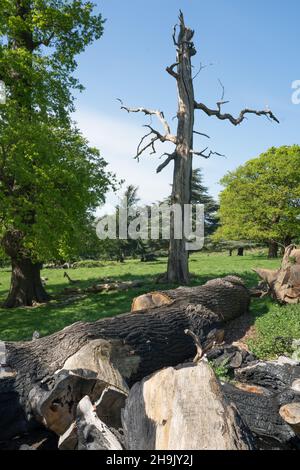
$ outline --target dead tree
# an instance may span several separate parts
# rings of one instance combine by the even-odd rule
[[[153,127],[152,123],[145,125],[148,132],[142,138],[138,146],[135,157],[138,161],[143,153],[150,150],[152,155],[156,153],[155,145],[159,142],[170,142],[175,146],[174,153],[164,154],[167,158],[157,168],[158,174],[173,161],[174,165],[171,202],[180,206],[183,215],[184,204],[189,204],[191,200],[191,189],[192,161],[194,155],[207,159],[214,155],[222,156],[219,152],[208,151],[208,147],[199,151],[195,150],[193,144],[193,134],[209,137],[204,133],[194,130],[194,116],[195,110],[199,110],[210,116],[214,116],[221,120],[228,121],[235,126],[241,124],[248,114],[253,114],[260,116],[265,116],[271,120],[280,122],[270,110],[255,110],[247,108],[241,111],[238,117],[222,112],[222,106],[229,102],[224,100],[224,87],[222,99],[217,102],[217,109],[211,109],[204,104],[195,100],[191,58],[197,53],[193,41],[194,31],[186,26],[182,12],[179,13],[179,31],[177,35],[177,24],[174,28],[173,40],[177,53],[176,62],[166,68],[167,72],[176,80],[178,92],[177,133],[173,134],[163,112],[159,110],[153,110],[142,107],[130,108],[121,103],[121,108],[129,113],[143,113],[147,116],[156,116],[164,129],[163,133]],[[182,224],[182,234],[181,239],[175,239],[174,220],[174,214],[171,213],[171,223],[168,267],[166,277],[166,281],[184,284],[189,283],[189,278],[187,241]]]

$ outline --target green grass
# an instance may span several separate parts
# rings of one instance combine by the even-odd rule
[[[154,281],[155,277],[166,270],[166,259],[160,259],[151,263],[142,263],[138,260],[128,260],[123,264],[115,262],[102,262],[104,266],[69,270],[70,278],[79,280],[78,287],[84,287],[98,281],[104,276],[114,280],[122,280],[143,279],[144,283],[143,287],[126,291],[91,294],[85,298],[66,304],[62,304],[63,298],[35,308],[7,309],[0,308],[0,340],[13,341],[31,339],[33,331],[37,330],[42,335],[47,335],[59,330],[77,321],[91,321],[125,312],[130,310],[132,299],[139,294],[159,288]],[[289,338],[287,337],[300,338],[300,306],[280,306],[268,298],[252,300],[251,311],[256,328],[256,337],[250,340],[252,350],[261,358],[271,357],[286,351],[286,340],[276,340],[277,337]],[[241,276],[249,286],[255,285],[258,280],[252,269],[256,267],[275,269],[279,266],[279,260],[269,260],[263,255],[259,253],[248,253],[243,258],[235,256],[230,257],[226,254],[216,254],[198,253],[190,256],[190,270],[195,276],[191,284],[202,284],[210,279],[229,274],[236,274]],[[47,289],[50,294],[57,296],[65,287],[69,286],[67,279],[63,277],[64,271],[47,269],[41,274],[48,278]],[[4,301],[9,286],[10,274],[9,269],[0,269],[0,301]]]

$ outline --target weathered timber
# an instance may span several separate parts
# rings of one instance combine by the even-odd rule
[[[259,386],[271,391],[282,391],[288,388],[292,388],[294,382],[300,378],[300,365],[283,364],[281,365],[274,361],[268,361],[264,362],[261,362],[238,369],[235,373],[235,377],[239,382],[248,383]]]
[[[243,420],[256,438],[257,446],[261,448],[274,448],[287,449],[300,448],[300,441],[289,425],[285,423],[279,413],[280,407],[280,402],[288,402],[291,398],[300,400],[300,394],[298,397],[289,391],[282,393],[276,393],[258,386],[247,384],[238,384],[234,385],[227,383],[223,383],[222,389],[226,397],[235,404]]]
[[[89,398],[86,395],[79,403],[77,407],[77,411],[76,424],[77,426],[78,450],[122,450],[122,446],[116,437],[111,431],[107,425],[99,419]]]
[[[43,400],[51,407],[52,397],[56,397],[58,381],[65,380],[65,384],[75,379],[69,375],[67,379],[58,374],[58,378],[53,376],[61,369],[74,370],[78,380],[86,380],[77,369],[97,373],[97,380],[122,388],[119,381],[125,381],[129,386],[163,367],[174,366],[193,357],[194,353],[193,340],[183,332],[187,329],[194,331],[205,348],[207,341],[211,341],[210,334],[220,328],[224,320],[241,315],[249,308],[249,294],[247,289],[236,282],[231,282],[227,279],[214,281],[201,288],[201,297],[196,305],[187,305],[187,302],[174,301],[170,304],[148,310],[141,315],[125,314],[110,318],[105,318],[93,323],[76,323],[55,334],[29,342],[17,343],[4,343],[6,349],[5,360],[11,371],[12,377],[0,379],[0,413],[6,414],[6,427],[0,428],[0,438],[12,436],[20,430],[24,431],[30,423],[34,424],[38,416],[44,416],[39,401],[33,398],[43,396]],[[81,350],[90,342],[99,339],[108,341],[99,349],[95,348],[93,354],[94,365],[87,363]],[[109,377],[103,373],[108,362],[114,370]],[[81,393],[75,399],[76,404],[82,398]],[[11,410],[9,414],[5,411],[9,406]],[[81,392],[87,394],[83,385]],[[210,309],[201,304],[206,302]],[[77,360],[70,358],[76,354]]]
[[[233,276],[228,276],[222,279],[214,279],[201,286],[191,287],[178,287],[180,288],[164,291],[157,291],[142,295],[134,299],[131,308],[132,312],[138,312],[159,306],[168,305],[175,301],[178,301],[183,303],[200,304],[210,309],[222,317],[226,322],[239,316],[240,309],[247,313],[250,303],[250,293],[240,278]]]
[[[134,385],[130,391],[122,417],[126,448],[130,450],[247,450],[254,448],[253,440],[250,432],[244,424],[234,406],[227,401],[223,395],[219,382],[212,369],[206,361],[201,361],[197,364],[187,364],[162,370]]]

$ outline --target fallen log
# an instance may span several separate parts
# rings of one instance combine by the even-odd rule
[[[61,414],[68,410],[68,387],[71,387],[70,397],[73,402],[71,413],[66,412],[64,428],[70,423],[76,405],[84,395],[90,396],[95,387],[99,387],[99,398],[103,390],[103,386],[112,385],[122,390],[156,371],[162,368],[179,364],[194,356],[193,340],[183,332],[188,329],[197,335],[204,349],[217,333],[225,320],[244,314],[249,304],[249,294],[246,288],[237,282],[226,279],[212,282],[201,288],[201,295],[195,305],[187,305],[187,302],[174,301],[170,304],[147,310],[145,315],[125,314],[91,323],[78,322],[52,335],[29,342],[3,343],[5,351],[6,374],[11,375],[0,378],[0,414],[5,416],[5,426],[0,427],[0,439],[5,439],[29,429],[38,421],[45,424],[63,421]],[[91,348],[89,354],[84,354],[84,347]],[[201,305],[205,300],[211,309]],[[96,340],[104,340],[98,344]],[[61,400],[65,405],[60,406]],[[90,375],[94,371],[95,377]],[[85,381],[90,381],[88,386]],[[65,429],[60,429],[61,434]]]
[[[294,389],[297,380],[300,379],[300,365],[280,364],[275,361],[264,361],[266,362],[261,362],[241,368],[235,372],[235,376],[238,381],[244,383],[248,383],[262,387],[272,392],[283,391],[288,388]]]
[[[250,295],[248,290],[240,278],[233,276],[228,276],[222,279],[215,279],[208,282],[204,285],[193,287],[182,287],[165,291],[156,291],[138,296],[133,300],[131,310],[133,312],[139,312],[160,306],[172,304],[175,300],[183,303],[200,304],[220,315],[226,322],[239,316],[240,309],[247,313],[250,303]]]
[[[272,393],[264,388],[248,384],[238,384],[233,385],[228,383],[224,383],[221,387],[227,399],[235,404],[244,422],[256,438],[257,446],[262,449],[274,448],[287,449],[300,448],[300,442],[291,428],[282,418],[279,413],[280,407],[280,396]]]
[[[202,361],[198,364],[187,364],[162,370],[134,385],[130,391],[122,417],[126,449],[133,450],[252,450],[254,446],[251,434],[242,421],[235,408],[224,397],[219,383],[212,369],[207,362]]]
[[[122,450],[122,446],[116,437],[105,423],[102,422],[97,415],[89,398],[86,395],[79,403],[77,407],[77,413],[76,424],[77,428],[78,450]]]

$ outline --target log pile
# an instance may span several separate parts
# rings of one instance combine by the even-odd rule
[[[260,277],[265,285],[267,286],[267,290],[264,295],[269,293],[273,298],[282,303],[292,304],[296,304],[300,303],[300,250],[295,245],[291,245],[285,249],[285,253],[279,270],[257,269],[255,271]]]
[[[145,309],[145,298],[136,299],[134,312],[103,319],[93,323],[76,323],[53,335],[24,343],[3,343],[0,374],[0,442],[44,428],[57,436],[59,449],[108,449],[112,450],[131,449],[250,449],[267,446],[266,439],[284,448],[297,446],[297,414],[294,408],[281,408],[298,402],[300,373],[296,366],[293,370],[272,373],[271,366],[267,367],[268,374],[261,374],[259,368],[250,373],[254,358],[250,355],[222,344],[224,323],[243,315],[249,309],[250,295],[240,278],[230,277],[211,281],[201,287],[177,289],[161,293],[160,302],[156,292],[147,297],[148,305]],[[224,355],[230,357],[231,371],[240,385],[223,384],[216,377],[207,359],[216,360]],[[195,343],[197,347],[196,363],[191,362],[196,353]],[[256,420],[254,404],[260,415]],[[262,375],[267,377],[264,384],[260,382]],[[246,398],[251,407],[245,407]]]

